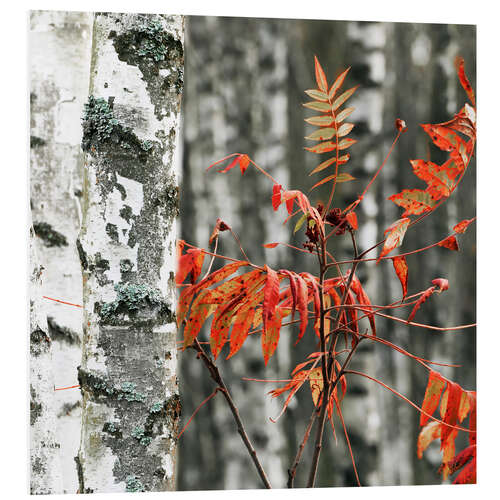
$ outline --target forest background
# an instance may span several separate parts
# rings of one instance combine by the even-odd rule
[[[299,113],[302,113],[300,106],[301,93],[302,89],[307,87],[307,85],[298,85],[294,97],[294,99],[290,101],[289,108],[292,109],[293,107],[293,112],[298,113],[299,115],[294,123],[296,124],[300,123],[302,117]],[[342,66],[341,61],[335,58],[332,58],[328,55],[324,56],[318,50],[318,54],[325,65],[330,71],[334,71],[338,68],[332,68],[332,63],[337,64],[337,62],[339,67]],[[18,233],[22,232],[23,228],[7,226],[7,234],[10,234],[14,236]],[[256,86],[259,84],[259,76],[265,76],[265,74],[255,74],[255,73],[248,76],[249,80],[253,82]],[[367,13],[362,17],[365,19],[371,18],[372,19],[376,19],[377,13],[370,15],[370,10],[364,10],[362,14]],[[485,300],[480,302],[479,307],[479,315],[481,315],[481,308],[483,311],[488,303],[485,301],[489,299],[483,295],[483,297]],[[479,104],[480,114],[484,112],[485,121],[487,118],[487,114],[489,110],[486,107],[482,108],[481,103],[481,99]],[[212,182],[211,184],[212,179],[209,178],[205,179],[207,186],[207,192],[213,187]],[[13,396],[14,397],[8,400],[12,403],[11,404],[15,405],[16,397],[19,398],[19,394],[15,394],[15,387]],[[495,183],[491,181],[493,174],[495,173],[488,171],[488,179],[489,179],[488,183],[495,186]],[[10,311],[17,311],[15,308],[10,309],[10,303],[7,298],[1,303],[8,305]],[[469,20],[469,16],[468,18],[465,14],[463,19],[458,19],[458,22],[469,22],[474,19]],[[335,17],[352,18],[354,17],[353,13],[350,14],[346,12],[345,16],[339,16],[335,15]],[[479,155],[481,155],[483,145],[481,143],[482,136],[480,135]],[[86,10],[94,8],[91,4],[86,4],[86,6],[81,8]],[[426,119],[428,118],[417,119],[419,120],[415,120],[415,124],[418,121],[431,121],[433,118]],[[13,165],[12,160],[9,156],[6,163],[8,165]],[[23,178],[21,176],[21,188],[19,192],[18,190],[18,195],[23,192],[22,187]],[[478,94],[482,96],[481,81],[478,90]],[[253,14],[250,12],[243,12],[241,15],[256,15],[255,13]],[[12,328],[12,324],[10,319],[8,325],[9,332]],[[311,75],[310,68],[306,68],[309,70],[304,73],[304,75]],[[12,287],[15,287],[15,279],[9,279],[10,282],[13,283]],[[408,116],[404,116],[403,113],[399,113],[402,117],[409,121]],[[492,170],[492,165],[485,165],[486,169],[488,166],[488,170]],[[303,144],[302,139],[297,145],[300,148]],[[391,13],[389,9],[386,9],[382,12],[388,12],[390,17]],[[19,182],[18,178],[14,176],[13,182]],[[6,197],[3,199],[8,201],[12,199],[12,197]],[[253,151],[250,150],[246,151],[250,154],[255,154]],[[422,20],[426,20],[424,19],[410,19],[411,21]],[[492,198],[485,195],[484,198],[486,200]],[[454,9],[453,12],[460,12],[460,9]],[[383,13],[381,14],[380,10],[378,11],[379,16],[383,17]],[[22,398],[20,404],[18,407],[22,407],[23,403]],[[479,213],[481,213],[481,205],[479,202]],[[148,10],[146,6],[147,1],[144,5],[144,10]],[[459,2],[455,2],[454,5],[457,6],[461,3]],[[132,4],[130,8],[132,10],[136,10]],[[104,8],[101,1],[99,8]],[[486,277],[486,273],[483,273],[483,279],[487,278]],[[21,307],[20,317],[22,317],[23,312]],[[445,10],[448,14],[450,13],[450,9]],[[482,102],[486,102],[487,97],[483,97],[484,101]],[[176,12],[182,13],[182,8]],[[284,14],[278,14],[276,13],[272,15],[278,15],[282,16]],[[433,14],[436,14],[437,10],[433,10]],[[346,64],[352,64],[352,62],[347,61]],[[468,59],[466,54],[463,54],[466,59]],[[495,332],[494,327],[490,332]],[[227,9],[224,13],[230,13]],[[485,67],[489,64],[485,63],[483,67]],[[12,112],[12,116],[16,116],[16,114]],[[16,260],[10,259],[9,262],[15,261]],[[6,367],[8,368],[11,364],[7,364]],[[444,3],[449,5],[451,3],[445,2]],[[422,11],[425,10],[422,6],[421,8]],[[358,109],[363,107],[358,105]],[[16,201],[17,205],[19,205],[19,201]],[[474,15],[469,13],[472,18]],[[477,264],[481,265],[480,260]],[[13,316],[14,312],[9,313]],[[392,11],[392,15],[394,16],[394,11]],[[361,158],[361,153],[357,152],[360,156]],[[22,294],[22,285],[21,287],[21,296]],[[460,293],[460,290],[457,290],[457,293]],[[52,8],[49,4],[47,7]],[[452,20],[451,16],[448,20]],[[189,92],[188,88],[185,92]],[[19,150],[23,150],[22,146]],[[10,218],[11,222],[15,222]],[[472,239],[469,235],[468,239]],[[467,298],[469,295],[467,290],[467,292]],[[481,51],[479,55],[481,58]],[[238,148],[243,150],[245,148]],[[466,191],[464,188],[462,192]],[[200,171],[203,170],[202,166]],[[465,13],[465,10],[461,11]],[[20,238],[21,241],[24,238]],[[23,384],[19,384],[20,387]],[[302,18],[304,15],[302,13]],[[331,45],[336,45],[335,43]],[[391,115],[391,120],[393,118]],[[9,292],[11,293],[11,288]],[[489,60],[493,61],[494,59]],[[154,8],[151,10],[155,10]],[[387,15],[385,18],[387,19]],[[488,343],[490,342],[488,339]],[[24,354],[22,357],[26,355]],[[487,186],[482,185],[485,187]],[[481,118],[482,121],[482,115]],[[19,225],[22,226],[22,224]],[[22,268],[22,262],[21,265]],[[483,378],[484,381],[484,375]],[[12,387],[9,388],[12,389]],[[51,2],[46,2],[49,3]],[[340,11],[335,11],[338,12]],[[298,56],[301,57],[303,56]],[[381,116],[383,115],[378,115]],[[229,152],[231,151],[226,151]],[[209,212],[211,211],[206,211]],[[234,221],[233,224],[234,226]],[[481,223],[480,226],[481,228]],[[487,233],[482,233],[485,234]],[[5,381],[5,376],[4,379]],[[10,393],[9,396],[10,398]]]

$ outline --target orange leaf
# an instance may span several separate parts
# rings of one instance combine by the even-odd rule
[[[432,284],[439,287],[439,290],[436,292],[440,293],[443,291],[448,290],[449,286],[448,280],[443,278],[437,278],[433,280],[432,279]]]
[[[473,223],[473,219],[466,219],[458,223],[453,227],[453,231],[457,232],[458,233],[464,233],[466,230],[469,224]]]
[[[277,307],[274,314],[269,320],[267,325],[262,334],[261,338],[262,348],[264,360],[266,366],[270,358],[274,353],[277,347],[279,339],[282,320],[284,313],[279,306]]]
[[[456,425],[458,417],[458,412],[461,396],[462,391],[461,387],[457,384],[449,380],[447,390],[448,395],[445,413],[443,419],[444,422],[452,426]],[[442,425],[441,436],[442,450],[445,445],[446,440],[453,430],[451,427],[446,426]]]
[[[474,92],[470,83],[465,73],[464,62],[463,58],[457,57],[455,62],[460,82],[462,86],[466,92],[473,106],[475,106],[475,97]]]
[[[422,410],[431,415],[433,414],[437,407],[444,387],[446,382],[445,381],[438,372],[430,371],[428,382],[422,406]],[[420,417],[420,426],[424,426],[430,417],[421,412]]]
[[[239,166],[240,164],[240,170],[242,175],[244,174],[250,163],[250,158],[248,157],[249,156],[245,154],[240,157]]]
[[[350,225],[354,230],[357,230],[358,228],[358,223],[356,213],[351,211],[346,214],[346,219]]]
[[[279,277],[277,273],[266,265],[265,268],[267,275],[264,290],[263,315],[263,333],[265,336],[269,321],[273,318],[279,299]]]
[[[402,286],[403,296],[403,301],[407,294],[408,274],[408,268],[405,256],[397,256],[392,258],[394,268],[397,275],[400,281]]]
[[[449,249],[454,251],[458,251],[459,250],[458,243],[455,237],[456,236],[450,236],[445,239],[439,242],[438,245]]]
[[[307,284],[301,276],[296,276],[297,290],[297,304],[300,316],[300,326],[298,338],[296,344],[300,341],[305,332],[307,326],[308,320],[308,314],[307,307],[308,297]]]

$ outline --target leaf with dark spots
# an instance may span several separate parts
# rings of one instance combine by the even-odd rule
[[[280,307],[277,307],[272,317],[268,321],[262,333],[261,340],[264,362],[266,366],[269,360],[274,353],[277,347],[279,339],[283,313]]]
[[[455,236],[452,235],[443,240],[438,243],[438,246],[440,246],[448,249],[453,251],[457,251],[459,250],[458,243],[455,237]]]
[[[464,233],[469,225],[473,222],[473,219],[466,219],[458,223],[453,227],[453,231],[457,232],[458,233]]]

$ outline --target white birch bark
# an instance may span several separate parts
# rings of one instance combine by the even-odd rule
[[[31,143],[30,166],[31,204],[34,228],[38,237],[38,256],[44,268],[43,295],[78,304],[82,303],[81,268],[75,243],[77,238],[81,220],[80,202],[83,177],[83,158],[80,147],[82,133],[80,124],[81,110],[88,93],[92,23],[92,13],[53,11],[33,11],[30,15],[29,53],[31,106],[30,111],[30,127]],[[56,387],[77,386],[77,368],[81,360],[82,309],[43,299],[43,308],[48,320],[48,332],[52,340],[52,368]],[[56,431],[63,467],[64,492],[76,493],[78,482],[74,458],[78,450],[81,415],[81,394],[77,389],[55,392],[57,420]]]
[[[175,306],[175,260],[176,218],[178,211],[178,191],[176,169],[180,105],[183,86],[183,18],[178,16],[95,13],[94,24],[89,99],[84,111],[82,147],[87,154],[84,178],[84,206],[79,248],[84,278],[84,346],[79,376],[83,397],[81,445],[77,461],[79,470],[80,492],[161,491],[174,489],[177,426],[180,408],[177,384]]]
[[[56,419],[54,393],[54,382],[51,363],[51,340],[47,331],[47,321],[41,303],[41,280],[43,269],[38,260],[34,230],[30,227],[29,249],[30,253],[30,494],[59,494],[63,492],[62,475],[59,451],[60,447],[56,435]]]

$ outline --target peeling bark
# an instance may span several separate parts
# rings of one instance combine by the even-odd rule
[[[183,18],[178,16],[95,13],[94,24],[89,98],[84,108],[82,149],[87,153],[84,177],[83,219],[79,248],[84,284],[84,328],[83,353],[79,376],[83,398],[81,443],[77,462],[81,492],[160,491],[175,489],[176,438],[180,407],[177,384],[175,305],[175,245],[178,198],[177,164],[180,104],[183,86]]]
[[[41,279],[43,268],[38,261],[34,231],[30,227],[30,494],[59,494],[63,492],[61,464],[59,454],[59,444],[56,437],[56,418],[54,394],[54,386],[51,363],[51,340],[47,332],[47,322],[41,307]]]

